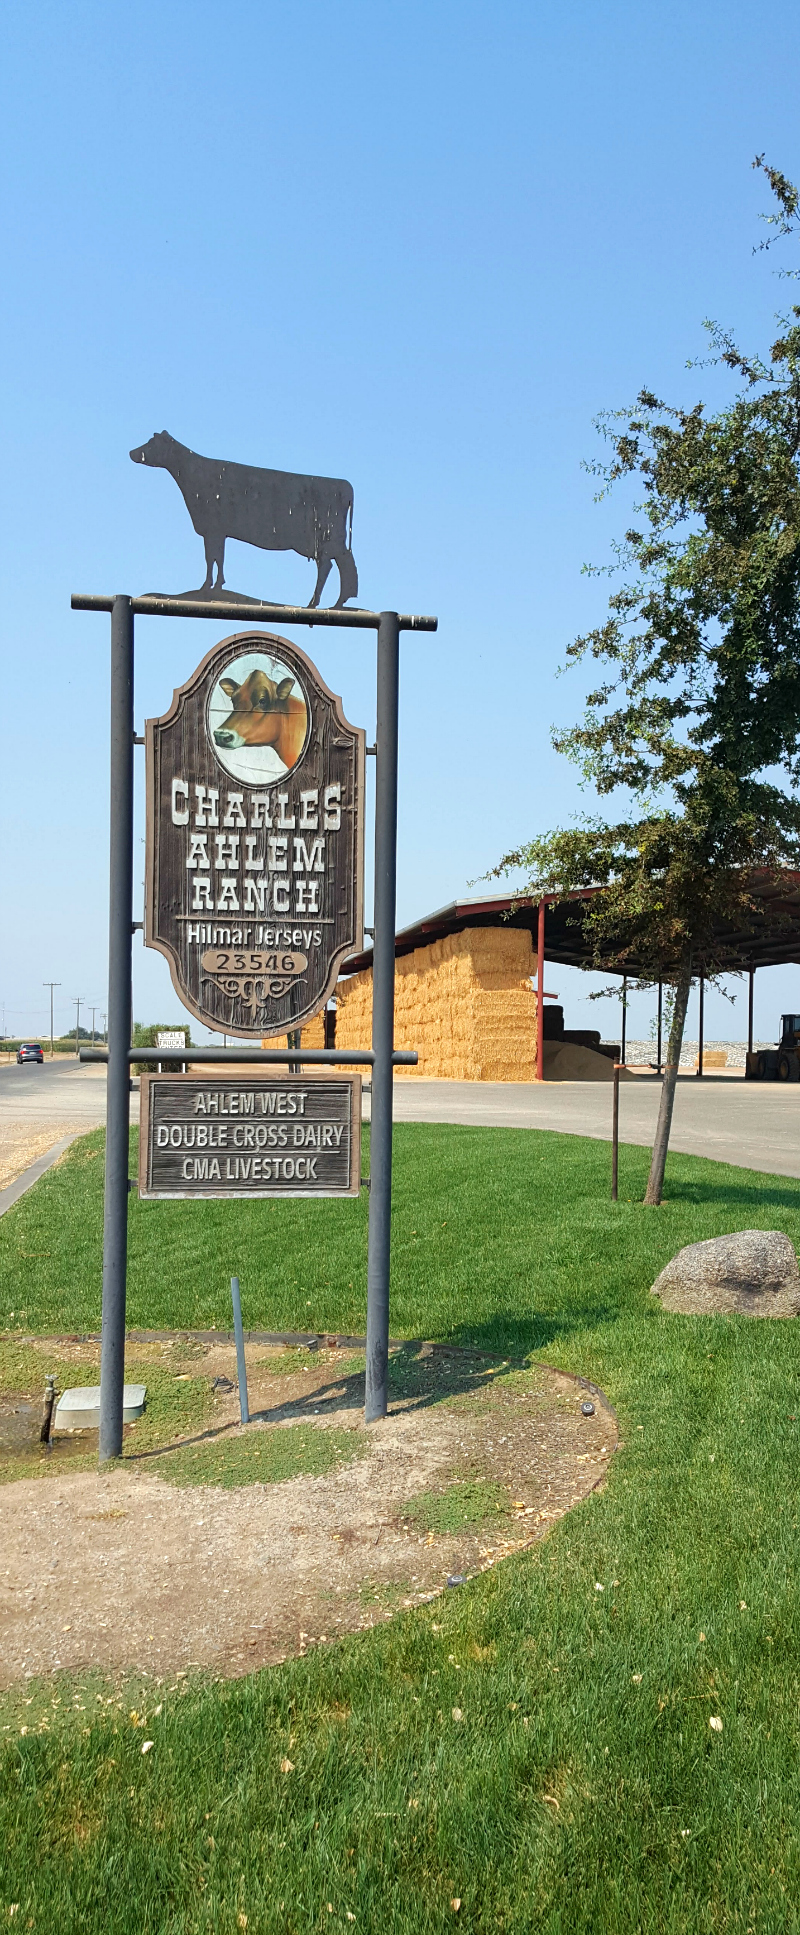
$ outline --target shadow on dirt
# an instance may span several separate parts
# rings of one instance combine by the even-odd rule
[[[522,1367],[519,1360],[488,1353],[412,1341],[392,1350],[389,1362],[389,1411],[401,1406],[404,1411],[417,1412],[455,1396],[474,1396],[502,1382],[503,1376]],[[282,1426],[350,1416],[359,1418],[363,1413],[366,1375],[362,1369],[345,1375],[325,1374],[311,1390],[305,1373],[303,1392],[286,1396],[274,1404],[251,1410],[250,1423]],[[126,1454],[131,1462],[152,1463],[180,1446],[213,1442],[239,1429],[238,1420],[232,1420],[156,1449]]]
[[[499,1363],[495,1354],[490,1362],[486,1353],[411,1341],[392,1350],[389,1361],[389,1407],[401,1403],[404,1410],[418,1411],[455,1395],[476,1394],[494,1384],[503,1373],[520,1366],[505,1357]],[[262,1423],[279,1424],[363,1410],[365,1390],[365,1374],[362,1370],[349,1375],[326,1377],[315,1391],[288,1398],[255,1414]]]

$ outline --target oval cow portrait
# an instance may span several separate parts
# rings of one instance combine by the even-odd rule
[[[295,672],[280,660],[259,652],[248,652],[230,662],[211,689],[207,714],[208,734],[217,759],[227,773],[250,787],[267,786],[283,777],[295,767],[304,752],[308,734],[309,710],[306,694]]]

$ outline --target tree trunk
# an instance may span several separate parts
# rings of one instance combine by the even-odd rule
[[[675,989],[675,999],[661,1093],[659,1112],[647,1186],[644,1198],[644,1205],[658,1206],[661,1202],[674,1103],[675,1090],[691,982],[691,958],[687,957],[682,967]]]

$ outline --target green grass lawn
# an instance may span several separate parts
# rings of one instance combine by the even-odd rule
[[[280,1432],[262,1433],[194,1446],[187,1445],[161,1453],[147,1462],[148,1474],[182,1486],[189,1484],[233,1488],[254,1483],[272,1483],[300,1475],[323,1475],[361,1455],[361,1444],[351,1431],[330,1429],[321,1432],[313,1426],[301,1423],[283,1428]]]
[[[619,1412],[624,1440],[607,1485],[560,1523],[545,1544],[388,1626],[235,1684],[175,1679],[158,1688],[135,1679],[120,1694],[95,1682],[33,1684],[4,1696],[0,1911],[19,1929],[189,1935],[189,1931],[357,1929],[418,1935],[441,1930],[604,1931],[771,1935],[800,1927],[800,1324],[665,1316],[647,1294],[657,1270],[682,1243],[736,1227],[781,1227],[800,1245],[800,1184],[674,1155],[661,1210],[641,1208],[648,1152],[622,1150],[622,1203],[608,1201],[609,1149],[593,1141],[528,1132],[403,1125],[397,1128],[393,1332],[470,1342],[571,1368],[601,1383]],[[228,1275],[241,1274],[246,1323],[269,1329],[364,1328],[365,1203],[188,1206],[131,1203],[130,1324],[146,1327],[229,1325]],[[102,1136],[87,1137],[0,1222],[0,1324],[11,1330],[86,1329],[98,1324]]]

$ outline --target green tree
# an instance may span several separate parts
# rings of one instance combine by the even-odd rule
[[[132,1032],[132,1048],[154,1048],[158,1046],[157,1039],[158,1035],[165,1032],[180,1029],[184,1035],[186,1047],[191,1046],[191,1031],[187,1023],[164,1023],[144,1024],[134,1021]],[[183,1061],[164,1059],[161,1065],[162,1073],[180,1073],[184,1067]],[[140,1074],[154,1071],[151,1064],[140,1063],[134,1066],[133,1073]]]
[[[567,664],[597,661],[603,681],[589,694],[581,723],[552,737],[601,797],[623,794],[622,816],[612,822],[596,814],[506,853],[494,873],[525,869],[524,897],[545,892],[564,898],[586,886],[602,886],[585,916],[595,967],[633,973],[639,985],[672,982],[674,1005],[646,1203],[660,1203],[691,978],[702,971],[712,981],[732,960],[721,933],[751,927],[757,881],[800,860],[800,434],[800,306],[793,306],[767,359],[745,355],[725,330],[708,322],[713,362],[729,370],[739,386],[729,406],[708,417],[701,402],[689,410],[674,408],[643,390],[633,411],[605,414],[598,422],[611,456],[588,467],[598,477],[601,497],[625,480],[634,480],[638,497],[631,526],[615,549],[614,582],[603,622],[568,647]],[[759,156],[777,203],[767,243],[798,230],[798,191]]]

